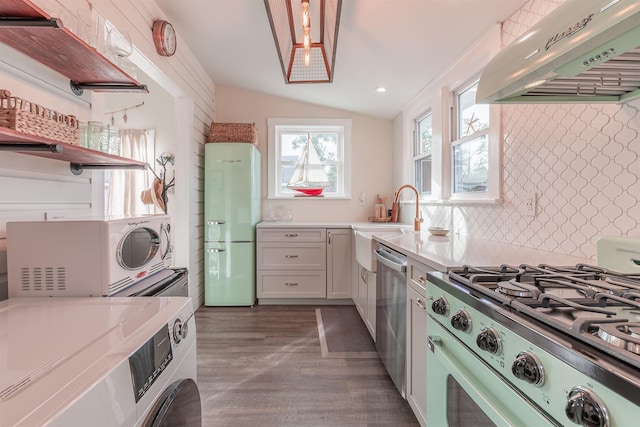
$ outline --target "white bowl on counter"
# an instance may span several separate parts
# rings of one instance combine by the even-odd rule
[[[449,233],[449,229],[448,229],[441,227],[429,227],[428,230],[432,235],[437,236],[445,236]]]

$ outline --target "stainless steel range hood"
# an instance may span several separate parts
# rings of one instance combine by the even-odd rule
[[[478,87],[476,100],[480,103],[621,103],[640,97],[640,0],[568,0],[555,10],[493,58],[483,72]]]

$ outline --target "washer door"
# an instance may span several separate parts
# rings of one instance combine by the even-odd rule
[[[162,394],[155,403],[141,427],[202,427],[200,394],[196,383],[191,379],[183,379],[172,383]]]

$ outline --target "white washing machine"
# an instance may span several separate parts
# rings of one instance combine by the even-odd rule
[[[196,332],[191,299],[182,297],[123,298],[30,298],[11,298],[0,303],[0,425],[7,426],[98,427],[201,426],[201,403],[196,381]]]

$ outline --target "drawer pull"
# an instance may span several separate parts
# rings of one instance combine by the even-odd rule
[[[221,225],[225,224],[225,221],[211,220],[212,221],[207,221],[207,225]]]
[[[416,306],[417,306],[422,309],[426,310],[426,306],[423,301],[419,298],[416,301]]]
[[[285,285],[288,286],[298,286],[298,283],[292,282],[285,282]]]
[[[217,248],[213,249],[209,248],[211,249],[207,249],[207,253],[218,253],[223,252],[226,250],[224,249]]]
[[[422,284],[426,283],[425,282],[425,277],[420,275],[419,277],[418,275],[418,281]]]
[[[299,256],[297,255],[285,255],[285,258],[292,259],[296,258]]]
[[[285,234],[285,237],[288,237],[293,238],[298,236],[298,234],[297,233],[294,233],[290,234]]]

